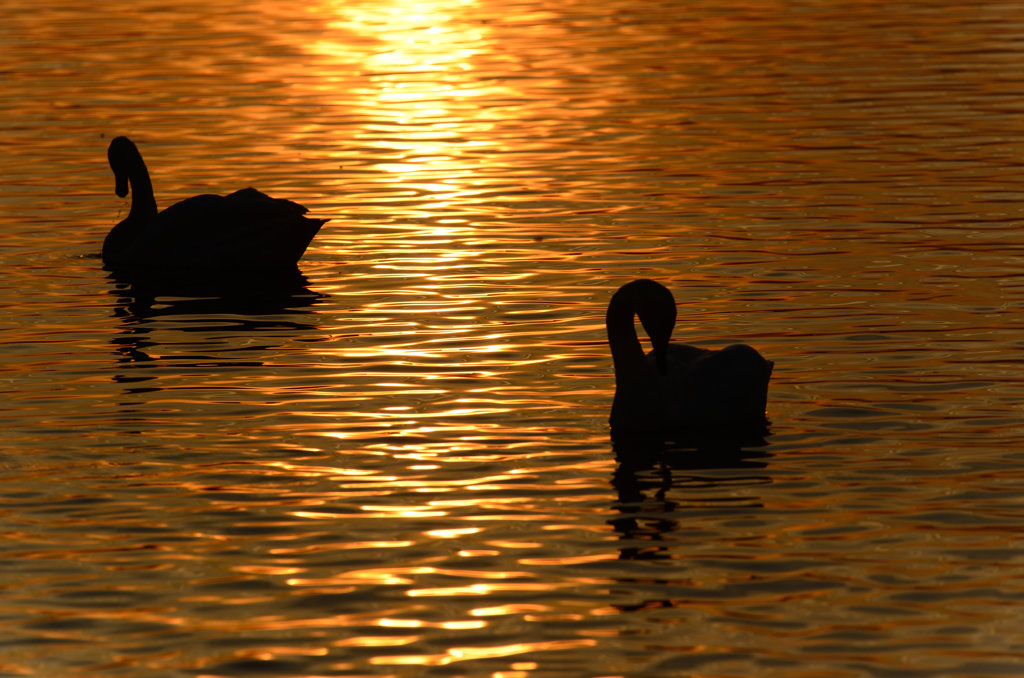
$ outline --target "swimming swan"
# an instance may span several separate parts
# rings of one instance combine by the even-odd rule
[[[272,198],[253,188],[247,188],[226,196],[200,195],[186,199],[158,213],[150,176],[140,153],[132,140],[122,136],[112,140],[108,149],[108,160],[115,177],[115,193],[124,198],[131,188],[131,206],[128,216],[110,231],[103,242],[102,259],[108,268],[151,272],[155,269],[189,269],[203,272],[260,271],[293,267],[326,219],[310,219],[303,216],[307,211],[305,207],[289,200]]]
[[[677,431],[690,429],[713,430],[729,433],[741,430],[764,429],[768,382],[774,365],[749,346],[739,344],[716,350],[703,349],[669,342],[676,317],[676,304],[672,293],[658,282],[641,278],[623,285],[612,297],[606,314],[606,328],[614,365],[616,389],[609,419],[613,432],[640,433]],[[634,326],[634,316],[638,316],[652,343],[653,350],[645,356]]]

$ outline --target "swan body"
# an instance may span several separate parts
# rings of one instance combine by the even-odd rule
[[[115,193],[122,198],[131,192],[131,206],[128,216],[114,227],[104,240],[102,258],[107,268],[145,271],[179,269],[207,272],[266,271],[294,267],[315,235],[326,220],[305,218],[306,208],[290,200],[272,198],[253,188],[248,188],[226,195],[199,195],[186,199],[158,212],[149,173],[135,144],[125,136],[112,139],[108,151],[108,160],[115,176]]]
[[[616,389],[609,419],[613,432],[646,433],[688,430],[720,430],[724,432],[763,430],[767,422],[765,416],[768,382],[774,365],[749,346],[740,343],[716,351],[669,342],[676,317],[676,304],[671,292],[661,284],[651,280],[636,280],[622,286],[613,296],[607,309],[606,326],[615,371]],[[634,326],[634,317],[638,317],[652,343],[652,350],[645,356]]]

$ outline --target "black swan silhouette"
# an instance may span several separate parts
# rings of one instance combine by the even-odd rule
[[[735,433],[767,428],[765,415],[768,383],[774,363],[749,346],[740,343],[716,351],[669,342],[676,318],[676,304],[672,293],[657,281],[641,279],[626,283],[616,291],[608,305],[606,327],[614,365],[616,388],[610,418],[613,433],[650,433],[695,430]],[[634,316],[638,316],[652,343],[653,350],[645,356],[634,326]]]
[[[102,259],[108,269],[146,272],[176,270],[211,273],[274,271],[294,267],[326,219],[312,219],[302,216],[308,211],[305,207],[289,200],[272,198],[253,188],[247,188],[225,196],[207,194],[190,197],[158,213],[150,176],[140,153],[131,139],[121,136],[112,140],[108,149],[108,160],[115,176],[115,193],[124,198],[131,188],[131,206],[128,216],[110,231],[103,242]]]

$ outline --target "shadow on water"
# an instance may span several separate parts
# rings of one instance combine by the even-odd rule
[[[309,289],[307,280],[296,266],[284,271],[194,275],[187,278],[157,273],[111,273],[110,278],[116,286],[109,292],[122,300],[121,315],[134,317],[139,319],[164,315],[191,314],[209,314],[265,315],[287,313],[298,314],[327,296]]]
[[[768,444],[765,433],[737,436],[710,435],[666,437],[650,435],[613,436],[613,449],[618,465],[610,480],[618,495],[613,509],[621,515],[608,521],[621,537],[620,560],[651,560],[671,558],[672,534],[684,529],[681,524],[694,512],[759,509],[764,505],[746,495],[736,497],[735,488],[769,484],[772,479],[767,475],[744,472],[766,468],[770,454],[763,450]],[[745,471],[738,474],[730,470]]]
[[[113,314],[122,321],[121,332],[110,340],[119,364],[131,367],[160,360],[152,349],[160,344],[153,336],[162,321],[171,321],[176,332],[195,334],[195,340],[179,342],[192,348],[184,356],[178,355],[175,363],[182,367],[213,369],[227,367],[260,366],[264,363],[251,357],[276,347],[284,340],[318,329],[317,325],[309,321],[311,308],[327,296],[309,289],[307,279],[295,268],[288,271],[242,275],[204,276],[183,280],[179,277],[114,273],[110,277],[115,286],[108,292],[119,299]],[[249,359],[230,358],[209,349],[210,337],[225,334],[245,337],[245,354]],[[152,375],[116,374],[113,380],[121,382],[149,381]]]

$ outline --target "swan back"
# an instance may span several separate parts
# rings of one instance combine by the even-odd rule
[[[140,255],[153,260],[157,265],[209,270],[267,269],[282,266],[294,266],[326,219],[305,219],[306,208],[292,201],[273,198],[253,188],[246,188],[225,196],[207,194],[192,197],[175,204],[160,213],[135,246]]]

